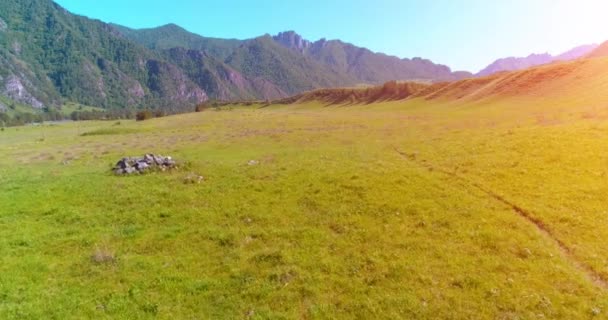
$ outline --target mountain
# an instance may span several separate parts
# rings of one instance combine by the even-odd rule
[[[447,80],[454,80],[472,76],[469,72],[452,72],[449,67],[436,64],[428,60],[419,58],[409,59],[402,59],[380,53],[375,53],[365,48],[358,47],[338,40],[327,40],[323,39],[313,42],[304,39],[292,30],[273,37],[275,41],[287,48],[301,53],[305,56],[349,77],[355,79],[361,83],[377,84],[392,80],[424,80],[428,81]]]
[[[289,49],[277,43],[271,36],[267,35],[247,41],[237,49],[226,59],[226,63],[247,76],[266,79],[277,85],[289,94],[293,94],[317,88],[343,86],[356,84],[359,80],[334,68],[325,66],[295,50]]]
[[[363,83],[377,84],[392,80],[416,80],[433,81],[458,79],[473,76],[465,72],[452,72],[448,67],[435,64],[428,60],[418,58],[412,59],[401,59],[372,51],[336,40],[328,41],[324,39],[314,42],[304,39],[294,31],[284,32],[272,37],[267,35],[247,40],[227,40],[203,37],[189,32],[180,27],[171,24],[157,28],[137,30],[116,26],[117,30],[127,38],[152,49],[163,49],[178,47],[201,51],[233,68],[247,77],[261,78],[271,82],[287,93],[291,94],[322,87],[350,86]]]
[[[534,66],[551,63],[553,61],[553,57],[549,54],[532,54],[526,57],[514,57],[502,58],[497,60],[478,73],[477,76],[481,77],[504,71],[510,71],[526,69]]]
[[[547,53],[543,54],[532,54],[526,57],[514,57],[502,58],[497,60],[476,74],[476,76],[481,77],[491,75],[500,72],[521,70],[540,65],[547,64],[557,61],[568,61],[577,59],[585,56],[597,48],[597,45],[593,44],[589,45],[585,45],[574,48],[557,56],[553,56]]]

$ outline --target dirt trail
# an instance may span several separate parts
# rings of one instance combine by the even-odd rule
[[[427,169],[443,173],[465,184],[473,187],[481,191],[490,197],[500,202],[509,207],[522,218],[534,226],[541,235],[555,244],[564,258],[573,266],[584,274],[586,278],[598,287],[605,290],[608,289],[608,279],[606,279],[592,268],[584,263],[577,260],[572,251],[565,243],[555,236],[549,227],[542,221],[534,216],[528,211],[508,200],[490,189],[455,172],[444,169],[425,162],[422,162],[416,159],[415,155],[410,155],[396,148],[392,148],[403,158],[408,161],[416,164]]]

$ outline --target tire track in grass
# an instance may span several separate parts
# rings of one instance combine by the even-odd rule
[[[571,248],[566,245],[563,241],[556,237],[551,229],[541,220],[535,217],[528,211],[516,204],[508,200],[499,194],[477,182],[473,181],[458,173],[441,168],[428,163],[417,160],[415,154],[408,154],[393,146],[394,150],[400,157],[421,167],[447,175],[465,184],[473,187],[479,190],[495,200],[509,207],[522,218],[531,224],[547,239],[554,243],[564,258],[573,266],[584,274],[588,280],[598,287],[605,290],[608,289],[608,279],[607,279],[588,265],[580,261],[575,257]]]

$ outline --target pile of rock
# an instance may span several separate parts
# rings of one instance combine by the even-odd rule
[[[147,154],[143,157],[134,157],[124,158],[117,162],[113,170],[114,174],[121,175],[140,174],[148,171],[155,170],[165,171],[166,170],[176,168],[177,166],[176,162],[169,156],[165,157],[160,155]]]

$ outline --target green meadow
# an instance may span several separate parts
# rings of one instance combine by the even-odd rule
[[[462,104],[417,99],[355,106],[328,106],[315,102],[297,105],[233,107],[142,121],[79,122],[7,128],[0,135],[0,319],[527,319],[606,319],[608,312],[608,203],[608,109],[592,105],[553,104],[515,98]],[[111,174],[112,165],[125,156],[140,156],[146,153],[169,155],[181,163],[177,170],[125,177]],[[186,183],[192,173],[205,177],[201,183]]]

